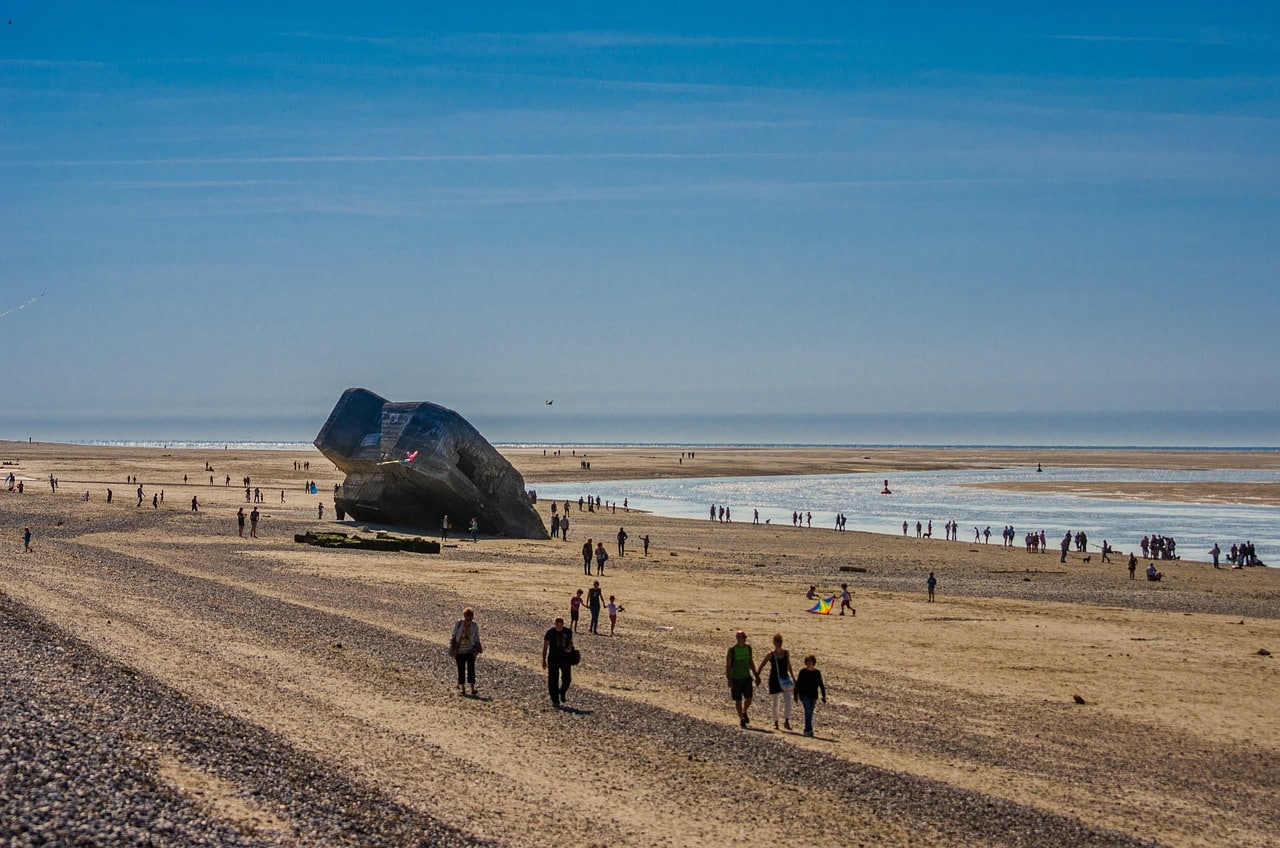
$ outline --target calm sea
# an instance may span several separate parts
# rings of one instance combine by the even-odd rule
[[[900,534],[902,521],[932,521],[938,538],[947,519],[960,522],[962,539],[971,539],[973,530],[991,525],[995,535],[1009,522],[1021,532],[1044,529],[1053,543],[1066,529],[1085,530],[1096,544],[1107,538],[1117,549],[1129,549],[1140,536],[1155,533],[1177,537],[1187,555],[1200,559],[1215,541],[1227,548],[1233,541],[1254,540],[1264,560],[1274,561],[1280,550],[1280,509],[1272,507],[1124,501],[1049,493],[1032,496],[969,487],[964,484],[1026,478],[1028,470],[917,472],[893,475],[893,497],[881,497],[878,475],[613,482],[592,484],[589,492],[574,484],[540,487],[541,496],[573,500],[589,494],[670,516],[704,518],[711,503],[731,506],[738,521],[749,521],[753,510],[760,509],[762,520],[788,524],[792,510],[812,512],[815,526],[830,526],[837,511],[846,514],[851,529]],[[800,446],[1057,447],[1280,450],[1280,412],[940,413],[641,415],[576,414],[561,405],[530,415],[474,415],[467,418],[497,446]],[[0,438],[118,445],[217,448],[299,449],[309,447],[329,411],[293,418],[18,419],[11,409],[0,415]],[[1181,481],[1174,472],[1100,469],[1047,470],[1039,479],[1152,481]],[[1277,479],[1274,473],[1259,478],[1250,472],[1214,471],[1208,479],[1246,482]]]
[[[848,529],[900,535],[905,520],[913,537],[917,521],[941,540],[946,521],[957,521],[960,541],[972,542],[976,533],[989,527],[997,545],[1004,525],[1013,525],[1019,547],[1026,532],[1044,531],[1054,552],[1065,531],[1085,531],[1095,553],[1105,539],[1118,551],[1136,550],[1141,536],[1155,534],[1174,537],[1184,558],[1204,561],[1216,541],[1224,551],[1232,544],[1252,540],[1263,560],[1273,565],[1280,550],[1280,507],[1245,504],[1214,504],[1079,496],[1061,492],[1022,492],[980,485],[1000,483],[1086,481],[1105,491],[1107,483],[1276,482],[1280,474],[1274,471],[1231,470],[1187,471],[1161,469],[1045,468],[1041,473],[1032,467],[901,472],[888,475],[892,494],[882,495],[884,473],[728,478],[699,478],[538,484],[539,503],[593,496],[618,504],[617,523],[630,526],[633,538],[644,532],[642,516],[627,514],[623,502],[631,508],[670,517],[708,520],[711,505],[728,507],[735,523],[750,523],[758,510],[759,521],[790,527],[794,511],[811,518],[811,527],[832,529],[837,512],[846,516]]]
[[[1167,412],[754,414],[670,415],[577,414],[559,405],[531,414],[465,415],[492,443],[500,445],[851,446],[1130,447],[1280,449],[1280,412]],[[8,409],[0,413],[0,439],[143,445],[210,446],[233,443],[294,448],[312,442],[328,414],[327,408],[307,417],[43,418]]]

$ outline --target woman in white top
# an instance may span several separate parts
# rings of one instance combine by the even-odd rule
[[[454,657],[457,665],[458,686],[459,694],[466,695],[466,685],[470,684],[470,692],[473,696],[477,694],[475,682],[475,659],[482,651],[478,626],[474,620],[474,610],[468,607],[463,612],[463,616],[455,625],[450,642],[450,655]]]

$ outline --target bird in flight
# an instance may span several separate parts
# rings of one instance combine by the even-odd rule
[[[553,404],[554,402],[553,400],[549,399],[545,401],[545,405],[549,406]]]

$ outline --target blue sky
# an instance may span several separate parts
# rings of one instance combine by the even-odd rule
[[[44,292],[30,307],[0,317],[6,395],[0,431],[33,417],[326,415],[343,388],[359,384],[395,400],[433,400],[472,415],[522,413],[553,397],[562,413],[1279,409],[1280,15],[1272,4],[1089,4],[1055,13],[997,4],[938,10],[934,4],[635,4],[514,4],[74,3],[5,2],[0,33],[0,313]]]

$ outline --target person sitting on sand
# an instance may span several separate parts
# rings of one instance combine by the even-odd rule
[[[816,585],[811,585],[807,591],[806,598],[811,600],[818,599],[818,594],[816,591]]]
[[[1149,564],[1146,572],[1148,581],[1159,582],[1162,578],[1162,572],[1157,570],[1153,562]]]

